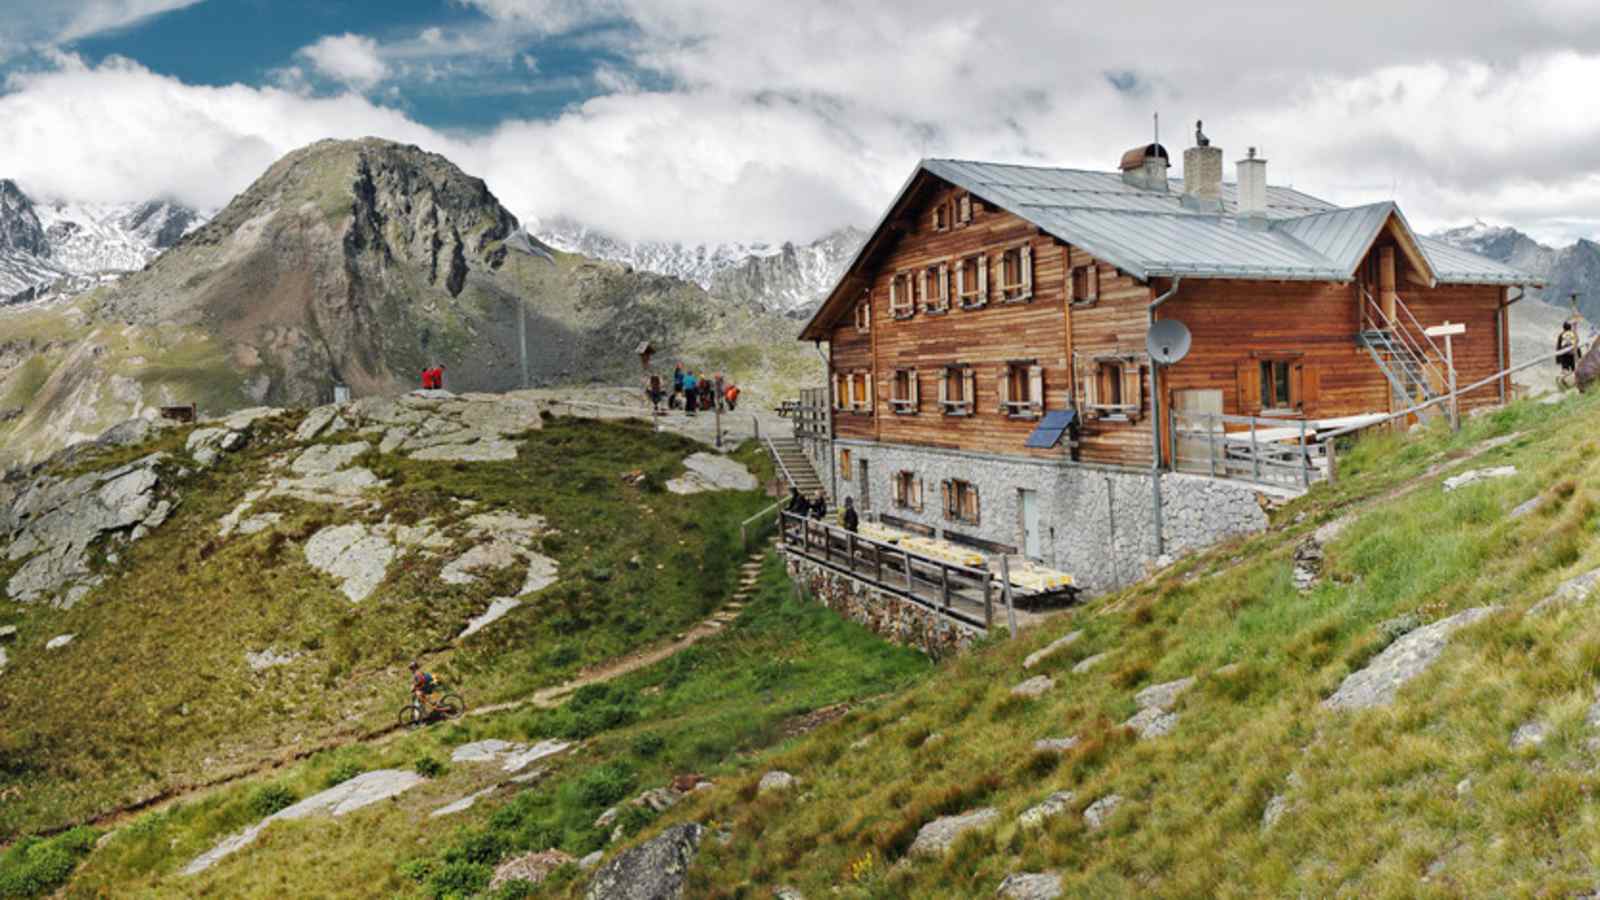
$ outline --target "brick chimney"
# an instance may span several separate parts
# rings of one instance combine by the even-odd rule
[[[1184,155],[1183,188],[1182,205],[1189,210],[1221,213],[1222,157],[1222,148],[1211,146],[1209,139],[1204,135],[1201,122],[1197,122],[1196,133],[1196,146],[1186,149]]]
[[[1237,214],[1242,224],[1254,226],[1266,225],[1267,196],[1266,160],[1258,157],[1256,147],[1250,147],[1246,158],[1237,161]]]

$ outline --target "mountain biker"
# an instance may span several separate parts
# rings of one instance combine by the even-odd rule
[[[432,710],[436,707],[428,697],[438,688],[438,683],[431,674],[421,669],[419,661],[413,660],[409,666],[412,676],[412,686],[411,691],[414,698],[427,709]]]

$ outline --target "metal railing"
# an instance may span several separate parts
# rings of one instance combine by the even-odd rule
[[[779,519],[778,513],[786,501],[780,500],[741,522],[740,527],[741,542],[744,551],[747,555],[755,545],[772,533]]]
[[[1303,419],[1271,419],[1210,413],[1197,413],[1169,410],[1168,429],[1170,458],[1176,471],[1290,487],[1305,488],[1324,477],[1326,448],[1318,441],[1314,425]]]
[[[912,553],[905,548],[871,539],[828,523],[785,511],[780,514],[781,543],[786,551],[837,572],[871,583],[875,589],[889,593],[960,623],[987,633],[994,627],[996,585],[989,571]],[[1000,588],[1003,599],[1010,601],[1009,584]]]
[[[1364,287],[1361,291],[1366,303],[1363,309],[1363,342],[1398,393],[1409,401],[1417,398],[1430,399],[1447,388],[1448,381],[1444,371],[1434,362],[1444,356],[1404,303],[1396,296],[1395,301],[1396,315],[1389,315]],[[1384,352],[1390,356],[1389,360],[1384,360]]]

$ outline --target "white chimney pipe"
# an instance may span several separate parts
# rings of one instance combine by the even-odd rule
[[[1267,205],[1266,160],[1257,156],[1256,148],[1250,147],[1247,158],[1237,161],[1237,214],[1240,219],[1252,220],[1256,219],[1265,220]]]

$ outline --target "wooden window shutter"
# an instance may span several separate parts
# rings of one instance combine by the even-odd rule
[[[1030,366],[1028,371],[1029,385],[1029,408],[1035,414],[1041,414],[1044,406],[1044,371],[1042,366]]]
[[[942,500],[944,512],[946,518],[954,518],[954,510],[952,506],[952,486],[949,480],[941,481]]]
[[[1009,367],[1003,367],[1000,372],[997,381],[998,410],[1002,415],[1010,412],[1009,404],[1011,399],[1010,390],[1010,374]]]
[[[1099,417],[1101,368],[1099,364],[1091,361],[1086,368],[1086,372],[1084,380],[1084,393],[1086,408],[1085,415],[1089,417]]]
[[[948,264],[940,264],[938,271],[938,282],[937,299],[939,308],[945,308],[948,304],[949,278],[949,268]]]
[[[866,408],[869,412],[875,412],[875,373],[869,370],[864,374],[865,390],[865,395],[864,399]]]
[[[1302,392],[1300,396],[1302,409],[1309,412],[1315,408],[1319,400],[1320,392],[1320,370],[1315,367],[1309,367],[1303,373],[1301,386]]]
[[[939,401],[941,408],[947,410],[949,402],[949,389],[950,370],[946,369],[940,372],[939,381]]]
[[[1136,420],[1142,410],[1141,393],[1141,367],[1130,362],[1124,365],[1122,371],[1123,378],[1122,395],[1122,400],[1130,420]]]
[[[927,268],[919,269],[918,294],[921,301],[926,307],[929,299],[928,280]]]
[[[1076,269],[1071,266],[1071,249],[1066,247],[1063,251],[1063,258],[1066,274],[1066,288],[1065,292],[1069,303],[1075,303],[1083,299],[1077,296],[1077,286]]]
[[[1259,370],[1257,362],[1251,358],[1236,364],[1236,386],[1238,394],[1239,415],[1251,416],[1256,415],[1261,410],[1261,386],[1259,382]]]
[[[1033,281],[1031,245],[1024,244],[1020,251],[1021,271],[1021,281],[1024,295],[1031,295]]]
[[[924,506],[923,495],[923,482],[920,477],[916,477],[912,480],[913,498],[913,508],[919,512],[923,511]]]
[[[1296,409],[1304,410],[1305,406],[1304,383],[1304,363],[1296,361],[1290,365],[1290,400]]]
[[[911,410],[915,411],[919,410],[920,406],[918,372],[914,368],[908,372],[908,390],[906,399]]]
[[[978,297],[976,303],[980,306],[988,301],[988,271],[990,263],[988,255],[979,256],[979,264],[977,268],[977,289]]]
[[[1088,293],[1087,302],[1094,302],[1098,300],[1099,294],[1099,268],[1098,263],[1091,263],[1088,268],[1087,280],[1088,286]]]
[[[872,312],[872,307],[870,293],[862,302],[863,320],[865,328],[871,328]]]
[[[969,412],[976,412],[976,373],[974,369],[968,368],[963,373],[963,398],[965,409]]]
[[[959,297],[965,293],[965,281],[966,267],[964,263],[958,261],[956,268],[956,295]]]

